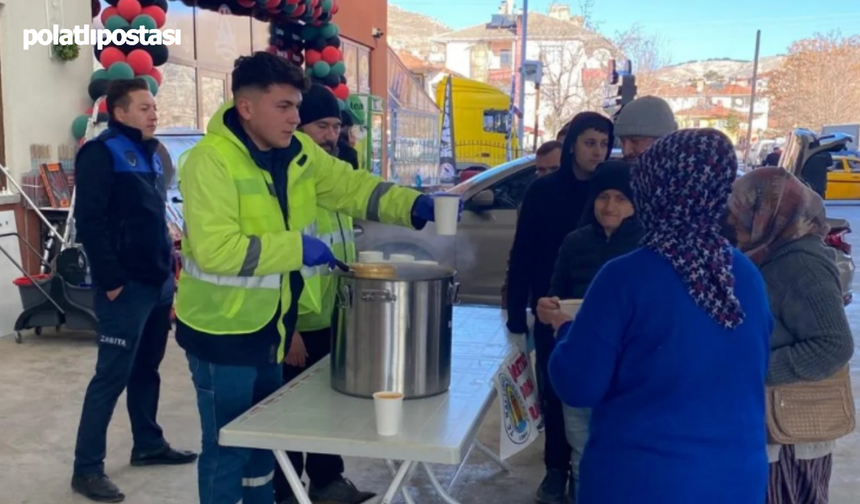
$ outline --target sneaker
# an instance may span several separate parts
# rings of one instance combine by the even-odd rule
[[[567,471],[556,469],[549,469],[537,491],[535,499],[538,504],[565,504],[567,497],[568,476]]]
[[[73,475],[71,482],[71,486],[74,491],[95,502],[116,503],[124,501],[125,496],[113,482],[104,474],[86,474],[84,475]]]
[[[345,478],[341,478],[321,488],[317,488],[311,483],[309,492],[309,496],[311,500],[318,504],[360,504],[376,496],[376,493],[360,491],[356,487],[351,481]]]

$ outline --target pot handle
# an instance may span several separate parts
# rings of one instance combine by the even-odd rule
[[[348,309],[351,307],[352,292],[350,286],[346,284],[341,285],[337,292],[337,300],[339,308]]]
[[[449,284],[448,293],[449,302],[454,305],[460,304],[459,294],[460,282],[453,282],[455,283]]]

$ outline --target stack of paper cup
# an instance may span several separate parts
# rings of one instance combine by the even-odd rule
[[[441,193],[434,195],[434,216],[437,235],[456,235],[458,220],[460,200],[460,196],[456,194]]]
[[[561,311],[565,313],[571,317],[575,318],[580,308],[583,301],[582,299],[567,299],[559,301]]]
[[[394,262],[414,262],[415,260],[414,256],[407,254],[390,254],[389,261]]]
[[[379,251],[360,251],[358,255],[358,260],[363,263],[367,263],[384,262],[384,256],[383,252]]]
[[[399,392],[389,391],[381,391],[373,394],[377,432],[381,436],[395,436],[399,433],[402,417],[403,394]]]

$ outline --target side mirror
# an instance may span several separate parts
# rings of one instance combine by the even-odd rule
[[[494,194],[492,190],[487,189],[480,192],[473,197],[470,202],[473,207],[479,210],[485,210],[493,207],[495,201]]]

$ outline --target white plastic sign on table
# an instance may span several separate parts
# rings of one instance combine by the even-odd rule
[[[538,392],[530,361],[525,351],[519,348],[512,348],[499,370],[495,379],[495,384],[499,398],[499,403],[501,416],[500,429],[500,448],[499,457],[504,460],[528,447],[537,439],[542,418],[538,398]]]

